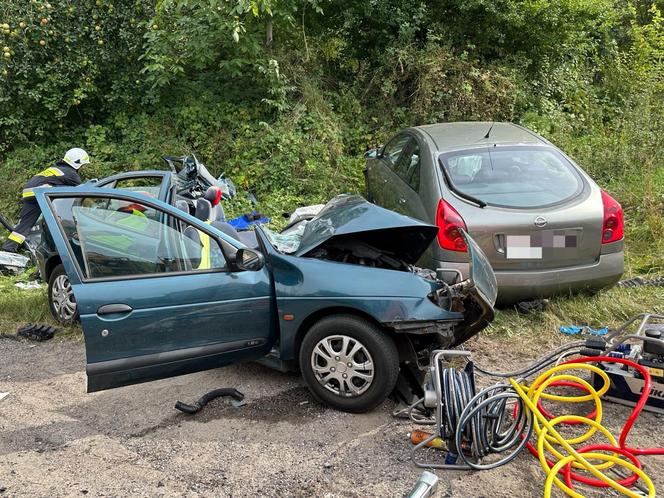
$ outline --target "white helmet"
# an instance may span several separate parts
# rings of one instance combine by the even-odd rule
[[[76,169],[79,169],[81,165],[90,164],[90,159],[88,153],[84,150],[80,148],[72,148],[66,152],[63,161]]]

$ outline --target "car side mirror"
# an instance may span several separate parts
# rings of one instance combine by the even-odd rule
[[[247,248],[240,248],[235,255],[235,264],[239,269],[249,271],[258,271],[262,269],[265,263],[264,256],[260,253],[254,250]]]
[[[369,150],[364,153],[364,158],[367,159],[379,158],[380,156],[380,152],[382,148],[382,146]]]

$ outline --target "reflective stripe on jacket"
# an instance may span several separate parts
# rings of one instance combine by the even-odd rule
[[[33,188],[49,188],[53,186],[49,184],[43,184],[45,185],[40,185],[36,186],[36,187],[23,189],[22,194],[22,198],[34,197],[35,195]]]
[[[123,213],[131,215],[123,217],[117,221],[117,224],[131,228],[140,231],[142,231],[146,229],[148,225],[148,220],[145,214],[141,211],[136,209],[132,209],[131,212],[123,212]]]
[[[8,239],[13,241],[19,244],[23,244],[25,240],[25,236],[17,232],[11,232],[11,233],[8,237]]]
[[[53,166],[48,168],[33,176],[26,184],[22,193],[22,198],[34,197],[34,189],[39,188],[59,186],[75,186],[80,185],[81,179],[76,169],[63,162],[58,162]]]

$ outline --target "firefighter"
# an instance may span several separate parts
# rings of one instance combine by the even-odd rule
[[[11,252],[17,252],[24,242],[27,235],[39,217],[41,212],[34,193],[35,188],[62,186],[76,186],[82,183],[78,171],[81,166],[90,163],[89,156],[82,148],[71,148],[65,155],[62,161],[58,161],[55,165],[44,170],[31,178],[26,184],[22,194],[22,207],[19,221],[3,245],[1,250]]]

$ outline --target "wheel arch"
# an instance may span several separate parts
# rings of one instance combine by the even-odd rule
[[[44,266],[44,281],[47,282],[49,281],[52,273],[55,268],[62,263],[60,256],[56,254],[47,260]]]

